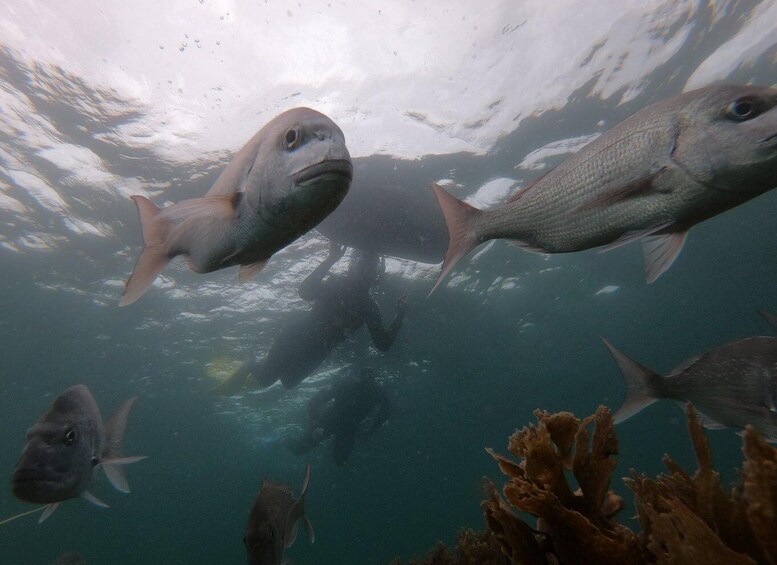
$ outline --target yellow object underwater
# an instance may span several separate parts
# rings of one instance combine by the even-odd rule
[[[222,384],[228,379],[243,365],[243,361],[226,356],[221,356],[206,364],[206,374],[209,379],[213,381],[215,385]]]

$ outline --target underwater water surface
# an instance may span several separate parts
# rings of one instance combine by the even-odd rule
[[[767,193],[693,228],[677,261],[657,282],[646,285],[640,245],[556,255],[530,254],[502,241],[485,244],[460,263],[429,298],[447,243],[447,231],[429,185],[440,181],[479,207],[492,206],[634,112],[659,100],[718,81],[777,86],[777,2],[488,2],[475,8],[470,2],[327,3],[174,1],[162,7],[145,1],[131,7],[90,2],[78,7],[19,1],[0,7],[0,429],[1,519],[34,508],[14,498],[9,483],[28,429],[63,390],[77,383],[87,384],[106,418],[128,397],[138,396],[125,433],[125,453],[149,458],[126,468],[131,494],[119,493],[98,473],[89,489],[111,506],[105,510],[75,498],[40,525],[32,515],[0,526],[0,564],[44,564],[73,549],[89,563],[244,563],[243,530],[263,476],[286,483],[298,494],[308,462],[312,469],[305,507],[317,534],[313,545],[302,534],[286,555],[296,564],[378,564],[424,554],[438,539],[450,543],[460,527],[482,528],[482,477],[503,480],[486,447],[503,451],[512,431],[534,421],[534,409],[589,415],[601,404],[616,408],[625,394],[620,371],[599,338],[604,336],[644,365],[663,373],[710,348],[745,336],[774,334],[758,310],[777,311],[777,232],[774,220],[777,192]],[[199,275],[178,258],[138,302],[122,309],[117,304],[143,242],[131,194],[143,194],[162,204],[203,195],[241,144],[277,113],[299,105],[323,111],[342,128],[354,163],[354,184],[340,207],[323,224],[274,256],[257,279],[239,286],[235,268]],[[353,248],[368,244],[386,254],[386,273],[371,291],[388,325],[401,295],[408,294],[408,314],[391,350],[378,352],[364,327],[348,338],[301,384],[287,391],[279,385],[230,397],[211,396],[214,367],[265,355],[281,328],[310,307],[296,292],[301,281],[326,257],[329,238]],[[362,366],[371,368],[392,399],[393,412],[383,429],[356,446],[346,465],[337,466],[327,443],[300,457],[285,449],[283,440],[302,433],[310,397],[342,375]],[[654,475],[665,452],[692,469],[683,413],[675,403],[660,401],[619,426],[619,478],[632,468]],[[741,441],[733,429],[708,432],[718,471],[731,483],[741,462]],[[617,480],[613,488],[630,502],[632,494]],[[634,527],[630,506],[621,519]],[[343,273],[347,257],[332,269]]]

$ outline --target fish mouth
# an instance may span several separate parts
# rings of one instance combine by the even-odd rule
[[[12,481],[14,486],[18,485],[39,484],[52,484],[57,482],[57,478],[56,475],[36,469],[28,468],[17,469],[13,474]]]
[[[353,176],[353,167],[350,160],[342,159],[333,159],[324,161],[307,167],[295,173],[293,178],[295,185],[302,186],[319,183],[325,180],[330,180],[346,178],[350,182]]]

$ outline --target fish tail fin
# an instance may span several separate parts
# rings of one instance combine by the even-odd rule
[[[106,444],[101,465],[112,485],[118,490],[125,493],[129,493],[129,487],[123,469],[124,465],[131,464],[146,458],[145,456],[122,457],[122,446],[128,415],[137,397],[132,397],[124,402],[105,424]]]
[[[164,245],[171,226],[170,222],[162,221],[158,217],[160,209],[147,198],[139,195],[130,197],[136,204],[142,228],[142,233],[144,245],[135,267],[127,283],[122,297],[118,306],[125,306],[134,302],[142,296],[171,259]]]
[[[305,495],[309,484],[311,467],[309,463],[306,466],[306,472],[302,487],[300,498],[298,502],[301,506],[304,526],[310,543],[314,543],[315,539],[315,533],[313,527],[305,513],[304,506]]]
[[[626,387],[626,395],[622,404],[614,415],[614,423],[621,423],[662,397],[660,392],[661,376],[631,359],[605,339],[601,338],[620,368]]]
[[[760,310],[759,312],[773,327],[773,328],[777,329],[777,315],[771,313],[765,310]]]
[[[444,278],[460,259],[481,243],[473,221],[482,211],[454,197],[437,184],[433,182],[432,187],[441,209],[449,234],[449,246],[444,259],[441,272],[429,295],[438,287]]]

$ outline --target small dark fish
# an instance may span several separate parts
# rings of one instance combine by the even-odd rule
[[[699,89],[650,105],[609,130],[554,169],[516,193],[506,204],[490,210],[479,210],[453,197],[438,185],[433,186],[449,232],[449,247],[436,286],[461,258],[483,242],[499,238],[508,239],[526,250],[544,253],[572,252],[602,246],[607,250],[637,240],[642,240],[648,282],[652,282],[670,267],[682,249],[688,230],[694,225],[777,187],[777,89],[739,85],[717,85]]]
[[[291,490],[287,485],[263,479],[262,486],[253,503],[243,540],[246,547],[249,565],[281,565],[285,548],[291,547],[297,536],[298,520],[303,520],[310,543],[315,539],[313,527],[305,514],[304,502],[310,476],[310,464],[306,468],[306,473],[299,499],[295,499]]]
[[[310,108],[295,108],[279,115],[262,128],[233,158],[204,197],[188,200],[160,209],[144,196],[134,196],[142,226],[144,247],[119,303],[123,307],[140,298],[171,259],[184,254],[194,272],[206,273],[236,265],[240,266],[239,281],[244,282],[259,273],[273,254],[313,228],[335,209],[347,194],[354,171],[342,131],[330,118]]]
[[[772,314],[767,311],[763,310],[759,312],[776,330],[777,328],[777,315]]]
[[[118,491],[129,493],[129,486],[121,466],[141,460],[146,456],[122,457],[121,448],[128,415],[134,401],[134,397],[124,402],[112,417],[103,425],[99,409],[89,389],[83,385],[77,385],[68,389],[56,398],[49,409],[26,434],[27,441],[12,478],[13,494],[23,501],[48,504],[39,521],[49,517],[62,501],[79,496],[99,506],[108,507],[86,490],[96,466],[102,467],[110,481]]]
[[[67,551],[61,555],[54,561],[49,565],[86,565],[86,561],[84,557],[80,552],[74,551]]]
[[[705,427],[712,429],[726,427],[742,429],[748,424],[752,425],[770,441],[777,441],[777,337],[750,337],[725,344],[688,360],[664,377],[634,361],[607,341],[603,340],[618,364],[627,387],[625,400],[614,416],[615,423],[620,423],[661,398],[693,403]]]

